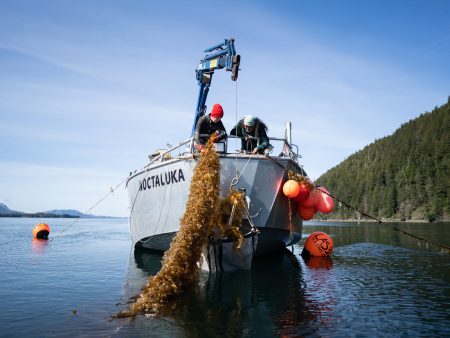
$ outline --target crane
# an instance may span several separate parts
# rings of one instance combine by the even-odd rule
[[[236,82],[238,75],[240,60],[240,55],[237,56],[234,45],[234,38],[226,39],[224,42],[211,47],[205,50],[206,55],[200,62],[196,70],[196,79],[198,80],[199,88],[199,94],[197,102],[196,111],[191,134],[193,137],[198,119],[205,114],[206,108],[206,100],[209,90],[211,84],[212,76],[215,70],[224,68],[228,71],[231,71],[231,80]]]

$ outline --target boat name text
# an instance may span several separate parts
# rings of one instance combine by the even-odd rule
[[[154,175],[139,181],[139,191],[157,187],[171,184],[178,183],[185,180],[185,178],[182,169],[175,170],[171,171]]]

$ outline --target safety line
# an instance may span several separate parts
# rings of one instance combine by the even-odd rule
[[[118,184],[117,184],[115,188],[111,188],[110,191],[97,202],[85,212],[85,214],[89,214],[94,208],[102,202],[111,194],[123,184],[127,179],[127,177],[126,177]],[[81,217],[78,217],[71,223],[61,231],[51,238],[50,241],[51,242],[55,239],[59,237],[61,235],[67,230],[81,219]]]

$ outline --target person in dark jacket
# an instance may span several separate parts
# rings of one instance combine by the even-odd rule
[[[210,114],[202,116],[197,122],[194,137],[194,146],[197,151],[201,151],[204,147],[210,136],[214,134],[215,138],[215,142],[220,141],[226,138],[227,134],[224,126],[221,120],[224,114],[222,106],[219,104],[215,104],[211,110]]]
[[[237,122],[235,127],[231,130],[230,135],[240,137],[241,139],[241,150],[255,154],[258,153],[264,153],[265,149],[270,150],[272,147],[269,142],[269,139],[267,135],[267,126],[259,118],[249,115]]]

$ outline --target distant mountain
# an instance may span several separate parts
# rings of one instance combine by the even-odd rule
[[[84,214],[77,210],[71,209],[63,209],[61,210],[57,209],[41,212],[32,213],[28,213],[12,210],[8,208],[4,203],[0,203],[0,217],[29,217],[52,218],[110,218],[110,216],[97,216],[90,214]]]
[[[73,217],[96,217],[93,215],[85,214],[77,210],[71,209],[64,209],[58,210],[60,209],[55,209],[53,210],[45,211],[45,213],[61,216],[63,215]]]
[[[18,216],[22,214],[24,214],[23,213],[13,210],[9,209],[5,204],[1,203],[0,204],[0,217],[4,216],[8,216],[9,217],[14,215]]]
[[[450,98],[447,103],[404,124],[391,135],[378,140],[355,153],[320,177],[316,183],[327,187],[332,194],[341,200],[379,219],[398,220],[409,220],[446,221],[450,219]],[[347,219],[358,218],[360,214],[336,202],[335,211],[325,217],[337,219]]]

